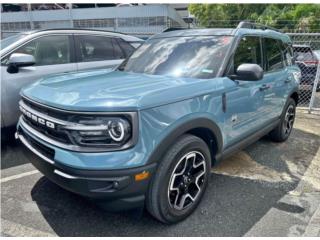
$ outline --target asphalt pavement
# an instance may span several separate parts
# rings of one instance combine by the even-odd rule
[[[27,160],[34,156],[18,142],[2,145],[1,158],[1,236],[320,236],[320,128],[320,115],[299,112],[296,121],[291,137],[284,143],[273,143],[266,137],[242,151],[225,160],[213,169],[207,191],[199,207],[189,218],[182,222],[174,225],[165,225],[155,220],[145,211],[134,211],[118,213],[110,213],[100,209],[88,200],[66,191],[49,181],[31,165]]]

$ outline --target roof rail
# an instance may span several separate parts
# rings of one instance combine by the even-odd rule
[[[186,30],[191,28],[176,27],[168,27],[170,28],[166,28],[163,32],[169,32],[179,30]]]
[[[275,28],[260,24],[252,22],[246,21],[242,21],[238,24],[237,29],[243,28],[254,29],[271,30],[282,33],[283,32]]]
[[[32,31],[37,32],[50,31],[54,30],[52,31],[59,30],[72,30],[89,31],[103,32],[108,33],[115,33],[119,34],[128,35],[128,34],[120,32],[107,30],[99,29],[82,28],[47,28],[47,29],[31,30]]]

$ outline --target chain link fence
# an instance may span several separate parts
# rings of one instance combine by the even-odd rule
[[[320,110],[320,51],[320,33],[289,33],[290,36],[293,42],[294,55],[296,60],[296,63],[299,67],[301,71],[301,77],[299,89],[300,91],[300,99],[297,107],[308,109],[310,111],[308,112]]]

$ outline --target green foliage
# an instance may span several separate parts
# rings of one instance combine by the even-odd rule
[[[241,21],[246,20],[268,25],[286,31],[320,31],[320,4],[189,4],[189,12],[194,15],[201,26],[206,27],[235,27]]]

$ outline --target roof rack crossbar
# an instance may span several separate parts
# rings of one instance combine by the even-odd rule
[[[246,21],[242,21],[238,24],[237,29],[243,28],[254,29],[271,30],[278,32],[282,32],[281,31],[275,28],[271,27],[265,25],[252,22]]]
[[[165,32],[169,32],[179,30],[186,30],[191,28],[177,27],[170,27],[166,28],[163,32],[162,30],[163,34]]]

